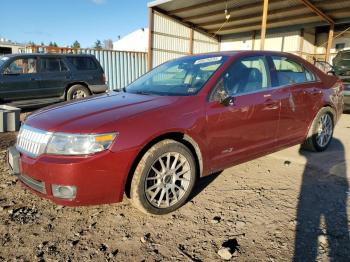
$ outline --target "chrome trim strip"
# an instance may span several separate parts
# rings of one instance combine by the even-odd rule
[[[45,183],[31,178],[27,176],[23,175],[19,175],[19,179],[26,185],[34,190],[39,192],[43,194],[47,194],[46,193]]]

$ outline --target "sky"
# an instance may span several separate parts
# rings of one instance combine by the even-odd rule
[[[41,43],[48,44],[50,41],[55,42],[60,46],[72,45],[75,40],[79,41],[82,47],[92,47],[98,38],[101,41],[108,39],[117,40],[119,35],[123,37],[129,33],[143,27],[148,27],[148,10],[147,6],[148,0],[30,0],[0,0],[1,4],[0,17],[0,36],[10,40],[22,43],[27,43],[31,41],[37,44]]]

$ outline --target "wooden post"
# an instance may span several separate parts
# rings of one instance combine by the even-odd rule
[[[193,54],[193,45],[194,41],[193,39],[194,35],[194,31],[193,28],[190,28],[189,44],[189,54]]]
[[[299,51],[301,58],[303,54],[304,40],[304,29],[303,27],[300,31],[300,35],[299,50]]]
[[[263,9],[262,23],[261,28],[261,35],[260,50],[264,50],[265,43],[266,29],[267,22],[268,4],[268,0],[264,0]]]
[[[255,48],[255,42],[256,36],[256,32],[254,29],[252,37],[252,50],[256,49]]]
[[[148,71],[152,69],[152,59],[153,41],[153,15],[154,13],[152,8],[149,8],[149,28],[148,45],[148,50],[147,63],[147,67]]]
[[[325,61],[328,62],[329,62],[330,55],[330,51],[333,43],[334,27],[334,24],[331,24],[330,27],[328,37],[327,47],[326,52]]]

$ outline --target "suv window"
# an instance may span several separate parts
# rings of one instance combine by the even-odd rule
[[[57,58],[51,57],[53,58],[40,58],[40,68],[41,72],[62,72],[67,71],[67,68],[61,58]]]
[[[10,65],[4,70],[4,74],[28,74],[37,73],[37,59],[35,58],[19,58],[10,63]]]
[[[67,60],[78,70],[95,70],[98,68],[93,58],[89,57],[67,57]]]
[[[308,70],[301,64],[289,58],[280,56],[272,56],[272,59],[274,64],[277,77],[280,86],[281,85],[286,85],[298,83],[302,83],[314,81],[316,80],[316,78],[314,74]]]

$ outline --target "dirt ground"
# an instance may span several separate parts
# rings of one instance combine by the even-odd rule
[[[349,185],[350,172],[346,165],[350,163],[350,114],[344,114],[335,131],[335,137],[329,149],[323,153],[315,154],[299,151],[299,145],[226,170],[220,176],[212,176],[201,180],[191,200],[179,210],[169,215],[157,217],[143,215],[131,206],[127,200],[119,204],[78,208],[72,208],[57,206],[46,200],[41,199],[22,187],[16,179],[8,174],[5,158],[6,148],[15,142],[15,133],[0,134],[0,261],[197,261],[221,261],[217,251],[223,246],[228,247],[233,255],[231,261],[312,261],[316,258],[320,261],[350,261],[349,219]]]

